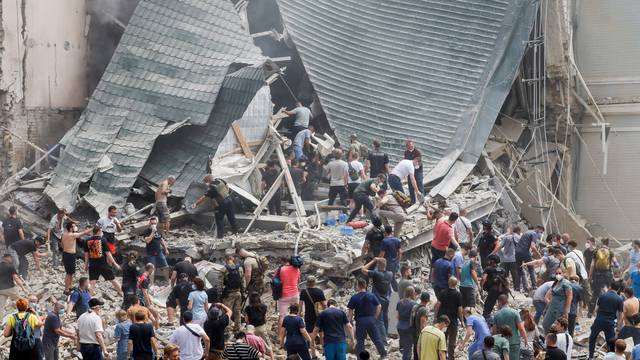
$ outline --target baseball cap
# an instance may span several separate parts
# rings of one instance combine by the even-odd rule
[[[104,302],[101,300],[97,298],[93,298],[89,300],[88,304],[90,308],[94,308],[95,307],[104,305]]]

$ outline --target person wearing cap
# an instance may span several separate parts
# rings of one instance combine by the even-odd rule
[[[20,240],[24,240],[25,238],[23,227],[21,220],[17,217],[17,210],[16,206],[10,206],[8,213],[8,217],[4,219],[0,222],[0,227],[2,231],[0,235],[3,239],[4,243],[7,248],[12,244]]]
[[[42,341],[44,356],[46,360],[58,360],[59,356],[58,351],[58,345],[60,336],[65,337],[75,340],[77,335],[72,331],[63,329],[60,317],[65,313],[65,304],[62,302],[56,302],[53,307],[52,311],[48,313],[44,325]]]
[[[64,226],[65,220],[70,220],[67,215],[66,209],[62,208],[57,211],[57,212],[51,219],[48,225],[46,237],[46,243],[50,244],[52,266],[58,266],[59,244],[62,238],[64,231]]]
[[[82,355],[83,360],[101,360],[108,355],[103,336],[104,334],[103,322],[100,316],[101,307],[105,303],[97,298],[92,298],[89,302],[89,310],[81,315],[78,319],[77,324],[77,335],[78,339],[77,343],[78,349]]]
[[[304,318],[307,332],[311,333],[313,331],[317,317],[321,311],[327,307],[326,299],[323,291],[316,287],[316,276],[311,275],[306,278],[306,288],[301,290],[300,289],[299,304],[301,310],[301,314]]]
[[[14,301],[18,300],[19,294],[16,284],[21,289],[23,293],[27,293],[23,282],[19,276],[15,267],[13,264],[13,257],[9,254],[4,254],[2,260],[0,263],[0,321],[4,320],[5,306],[7,299]]]
[[[369,173],[370,179],[380,174],[389,175],[389,156],[385,152],[381,151],[381,145],[379,140],[375,139],[373,142],[373,150],[369,152],[367,157],[363,157],[365,160],[365,173]]]

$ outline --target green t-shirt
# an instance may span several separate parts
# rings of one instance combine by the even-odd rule
[[[370,179],[362,182],[355,188],[354,192],[354,196],[356,195],[373,196],[376,194],[372,192],[370,188],[372,184],[377,180],[375,179]]]
[[[508,325],[511,329],[513,334],[509,340],[509,343],[515,345],[520,343],[520,335],[518,329],[518,324],[522,323],[519,313],[515,310],[511,308],[505,307],[495,313],[494,318],[494,323],[496,327],[504,325]]]
[[[493,351],[497,353],[500,357],[501,360],[505,359],[504,355],[509,354],[510,348],[509,340],[505,338],[501,335],[494,335],[493,337],[495,341],[494,344]]]
[[[426,326],[422,331],[419,338],[420,348],[420,359],[437,359],[440,351],[447,352],[447,346],[446,337],[444,333],[436,327],[432,326]]]

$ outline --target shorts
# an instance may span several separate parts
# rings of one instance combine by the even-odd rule
[[[90,264],[89,269],[89,280],[93,281],[98,280],[101,275],[105,280],[110,281],[115,279],[115,275],[113,270],[110,266],[106,265],[97,265],[91,266]]]
[[[169,222],[169,210],[166,202],[162,202],[158,201],[155,205],[156,209],[156,214],[158,217],[158,222],[161,223],[165,223]]]
[[[281,299],[277,300],[277,307],[280,317],[283,317],[289,314],[289,306],[293,304],[298,304],[299,302],[299,295],[293,295],[295,296],[283,297]]]
[[[349,199],[353,199],[353,194],[355,190],[360,183],[348,183],[348,197]]]
[[[66,274],[71,275],[75,274],[76,270],[76,254],[66,253],[68,252],[63,252],[62,256],[62,260],[65,271]]]
[[[476,292],[474,288],[472,287],[459,287],[462,297],[462,306],[465,307],[475,307],[476,305]]]
[[[149,255],[148,258],[148,262],[153,264],[157,270],[158,269],[168,267],[168,264],[165,256],[162,252],[157,255]]]
[[[107,242],[108,247],[111,254],[114,256],[116,255],[117,248],[116,247],[115,234],[109,233],[104,233],[103,236]]]
[[[177,308],[178,304],[177,305],[177,300],[173,292],[171,292],[168,297],[165,304],[167,308]]]

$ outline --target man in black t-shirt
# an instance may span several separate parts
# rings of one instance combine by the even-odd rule
[[[369,152],[368,156],[365,162],[365,173],[368,168],[371,179],[381,173],[387,175],[389,174],[389,159],[388,155],[380,150],[381,143],[377,139],[373,141],[373,150]]]
[[[148,360],[153,360],[153,353],[158,354],[158,348],[156,343],[154,330],[152,324],[145,322],[145,314],[142,310],[135,313],[135,323],[131,325],[129,330],[128,347],[128,353],[133,359]]]
[[[24,240],[25,238],[23,226],[20,220],[17,216],[17,209],[14,205],[9,208],[9,216],[1,222],[2,232],[4,239],[5,246],[8,248],[10,245],[20,240]]]
[[[449,360],[453,360],[455,357],[455,349],[457,341],[458,325],[458,319],[460,320],[460,324],[464,324],[462,301],[462,294],[456,289],[458,282],[456,277],[450,277],[448,281],[448,288],[441,291],[437,302],[434,308],[434,312],[438,318],[441,315],[445,315],[451,320],[446,330],[448,350],[447,352]]]
[[[183,260],[176,263],[173,269],[171,276],[171,284],[173,287],[176,283],[176,281],[180,276],[180,274],[187,274],[189,281],[193,281],[194,278],[198,276],[198,271],[192,261],[192,257],[186,256]]]
[[[102,237],[102,230],[95,225],[92,230],[92,236],[84,242],[85,258],[85,271],[89,271],[90,290],[93,295],[96,282],[100,276],[111,282],[112,286],[120,296],[123,296],[122,288],[119,283],[115,280],[115,275],[111,265],[120,270],[120,266],[115,261],[109,249],[108,244],[106,239]]]
[[[5,253],[0,264],[0,319],[4,319],[4,315],[6,300],[16,301],[19,297],[18,288],[17,290],[16,285],[26,294],[27,292],[22,281],[19,277],[13,263],[13,259],[11,255]]]
[[[482,221],[483,230],[479,236],[478,247],[478,252],[480,256],[481,262],[481,266],[483,269],[487,267],[487,261],[488,257],[496,248],[498,242],[496,237],[494,235],[491,221],[487,220]]]
[[[222,179],[218,179],[211,175],[206,175],[203,180],[208,186],[208,190],[191,206],[194,209],[208,198],[211,200],[215,210],[215,217],[217,236],[218,238],[222,238],[224,234],[224,220],[225,215],[231,226],[233,234],[238,232],[238,228],[236,223],[235,214],[229,188],[226,182]]]
[[[225,348],[225,331],[230,323],[230,317],[232,314],[232,310],[220,303],[216,303],[209,311],[207,315],[207,319],[205,322],[203,327],[210,340],[210,352],[214,352],[221,355]]]
[[[264,193],[268,192],[274,184],[279,176],[282,170],[276,166],[275,160],[268,160],[266,164],[266,168],[262,171],[262,175],[263,189]],[[281,203],[282,195],[282,188],[281,184],[277,190],[276,190],[268,204],[268,211],[270,215],[282,215]]]
[[[20,240],[14,243],[8,248],[8,252],[13,258],[13,263],[18,269],[19,274],[25,281],[29,279],[28,271],[29,263],[26,255],[31,254],[33,255],[36,271],[40,271],[40,257],[48,256],[46,252],[38,252],[37,249],[45,242],[41,237],[37,237],[34,239],[30,239]]]
[[[316,283],[316,278],[313,276],[308,276],[306,282],[306,288],[300,291],[300,308],[303,309],[304,318],[306,329],[309,333],[313,331],[318,314],[327,307],[326,299],[324,293],[321,289],[315,287]]]
[[[368,230],[365,236],[365,241],[363,244],[361,251],[364,257],[365,262],[368,262],[379,255],[381,248],[382,242],[384,238],[384,231],[382,227],[382,220],[378,217],[373,217],[372,222],[372,228]]]
[[[162,232],[158,230],[158,218],[154,216],[149,218],[149,226],[143,234],[143,239],[146,244],[146,250],[148,262],[153,264],[160,272],[168,283],[170,280],[170,276],[168,264],[166,257],[169,253],[164,237]],[[151,285],[155,284],[153,277],[151,280]]]
[[[178,280],[168,297],[166,303],[168,319],[169,323],[173,324],[175,318],[176,308],[180,308],[180,324],[183,325],[182,314],[188,310],[188,297],[190,292],[193,291],[193,284],[186,273],[180,273]]]

